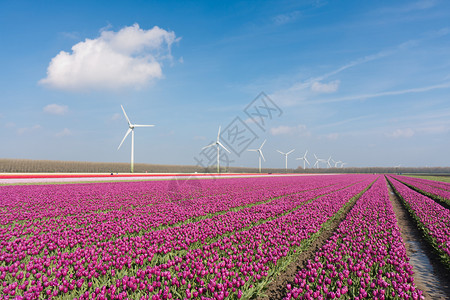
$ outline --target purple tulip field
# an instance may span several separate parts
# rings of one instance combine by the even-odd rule
[[[156,181],[45,185],[0,186],[0,299],[246,299],[262,295],[272,280],[284,270],[335,220],[344,218],[331,236],[284,289],[286,299],[422,299],[422,293],[414,283],[413,272],[389,197],[387,182],[383,175],[345,175],[300,176]],[[393,177],[389,177],[395,189],[407,204],[409,211],[419,222],[443,257],[450,258],[450,212],[433,200],[411,189]]]
[[[393,178],[395,178],[403,183],[420,192],[426,195],[436,199],[450,206],[450,184],[443,182],[438,182],[419,178],[415,178],[402,176],[397,176]]]

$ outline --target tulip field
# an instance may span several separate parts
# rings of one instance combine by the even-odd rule
[[[415,178],[407,177],[395,178],[413,189],[424,194],[441,202],[445,205],[450,206],[450,183],[440,182]]]
[[[194,185],[187,181],[158,181],[0,186],[0,299],[246,299],[262,296],[272,280],[286,269],[333,221],[343,219],[334,232],[284,289],[284,299],[419,299],[423,298],[413,279],[414,269],[410,264],[390,200],[385,175],[347,175],[232,178],[196,180]],[[449,185],[424,183],[417,179],[388,175],[389,180],[411,214],[429,237],[429,241],[440,253],[443,263],[450,261],[450,211],[431,198],[412,189],[403,182],[446,197]]]
[[[445,208],[439,203],[428,197],[420,193],[409,188],[397,180],[395,179],[391,181],[395,189],[405,203],[410,213],[415,219],[419,226],[425,233],[430,242],[441,257],[442,261],[450,268],[450,210]]]

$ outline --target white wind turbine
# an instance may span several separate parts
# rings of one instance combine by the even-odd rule
[[[331,159],[331,155],[328,160],[326,162],[328,166],[328,168],[331,168],[331,164],[330,163]]]
[[[211,144],[202,148],[202,150],[213,146],[217,146],[217,173],[220,173],[220,147],[221,147],[229,153],[231,153],[220,141],[219,139],[220,137],[221,126],[219,126],[219,129],[216,142],[214,142]]]
[[[341,168],[345,167],[343,166],[347,164],[348,163],[342,162],[341,163]]]
[[[129,127],[117,150],[119,150],[121,146],[131,131],[131,173],[135,172],[134,171],[134,129],[138,127],[153,127],[156,125],[144,125],[132,124],[129,119],[122,105],[121,106],[122,110],[126,119],[128,123],[128,127]]]
[[[303,160],[303,166],[304,164],[303,169],[307,168],[306,167],[305,162],[308,163],[309,167],[310,165],[310,164],[306,157],[306,156],[308,152],[308,151],[307,149],[303,157],[298,158],[295,160]]]
[[[259,159],[259,173],[261,173],[261,157],[265,162],[265,159],[262,152],[262,148],[266,141],[265,139],[264,141],[258,149],[248,149],[248,151],[254,151],[258,153]]]
[[[314,156],[316,160],[316,162],[313,167],[319,168],[319,163],[321,162],[326,163],[327,161],[323,159],[317,157],[315,153]]]
[[[292,153],[292,151],[293,153],[295,149],[292,149],[292,150],[286,153],[283,152],[279,150],[277,150],[278,152],[285,156],[285,168],[287,172],[287,159],[288,155]]]
[[[342,163],[342,161],[338,160],[340,161],[334,161],[333,159],[334,164],[334,168],[338,168],[338,165]]]

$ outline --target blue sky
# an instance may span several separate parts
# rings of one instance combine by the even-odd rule
[[[319,157],[344,161],[349,166],[450,166],[450,1],[423,1],[185,1],[44,1],[0,1],[0,120],[0,158],[19,158],[86,161],[129,162],[131,139],[126,140],[121,149],[116,150],[128,127],[119,106],[124,106],[131,121],[140,124],[155,124],[155,128],[137,128],[135,132],[135,162],[162,164],[196,164],[195,158],[201,159],[201,149],[215,139],[219,125],[228,130],[237,124],[247,129],[245,143],[235,146],[228,140],[228,146],[234,150],[229,157],[232,166],[258,166],[257,154],[245,150],[257,148],[267,138],[263,151],[267,167],[284,167],[284,159],[276,150],[286,151],[296,149],[289,159],[289,167],[300,165],[298,158],[308,149],[308,160],[314,164],[313,152]],[[279,109],[260,126],[244,110],[263,91]],[[226,140],[231,136],[225,129],[220,136]]]

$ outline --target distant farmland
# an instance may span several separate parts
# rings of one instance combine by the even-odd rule
[[[109,173],[111,172],[126,173],[130,172],[130,163],[98,162],[61,161],[51,160],[40,160],[18,159],[0,159],[0,173],[38,173],[42,172],[53,173]],[[203,173],[215,173],[216,169],[214,166],[206,168],[197,166],[183,165],[169,165],[147,164],[138,163],[134,165],[134,171],[137,173],[192,173],[196,172]],[[221,168],[221,172],[242,173],[254,173],[258,172],[258,168],[229,167],[231,168]],[[284,173],[286,169],[262,169],[262,172],[269,173]],[[290,173],[295,170],[289,170]]]
[[[50,173],[130,173],[130,163],[66,161],[48,160],[14,159],[0,159],[0,173],[39,173],[43,172]],[[353,167],[339,168],[322,168],[316,169],[308,168],[304,170],[300,167],[293,169],[288,169],[288,173],[380,173],[384,174],[389,173],[432,174],[441,175],[446,175],[450,174],[450,167],[362,167],[357,168]],[[136,173],[196,173],[216,173],[216,166],[211,166],[207,168],[191,165],[172,165],[150,164],[136,163],[133,168]],[[231,167],[227,168],[221,168],[221,173],[258,173],[258,168],[236,167]],[[262,173],[286,173],[285,168],[263,168]]]

